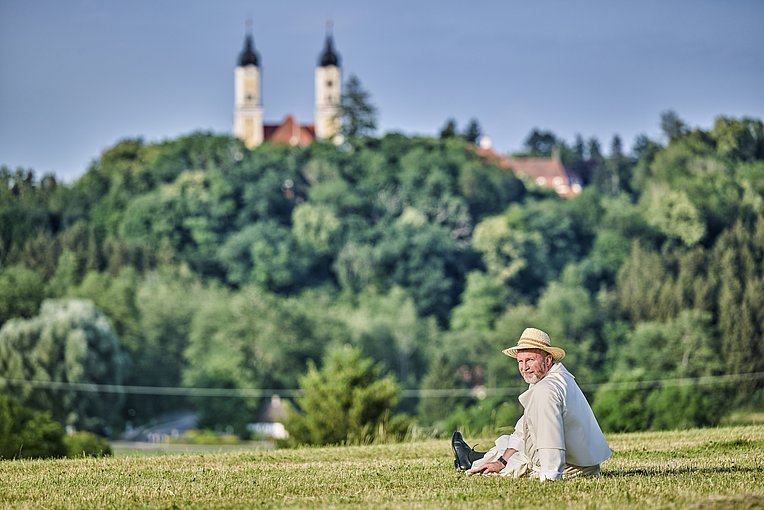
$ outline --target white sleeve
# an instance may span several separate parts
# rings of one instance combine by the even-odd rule
[[[508,447],[519,452],[524,452],[525,448],[524,446],[525,442],[524,433],[524,418],[521,416],[517,423],[513,432],[511,435],[502,435],[494,442],[498,450],[503,453]]]
[[[540,468],[539,477],[540,481],[549,480],[558,480],[562,478],[562,476],[565,464],[565,450],[563,450],[552,448],[541,448],[536,451],[541,464]]]

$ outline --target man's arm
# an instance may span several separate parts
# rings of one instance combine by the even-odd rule
[[[505,461],[498,460],[484,464],[479,467],[470,469],[467,473],[470,474],[485,474],[499,472],[506,466],[506,462],[518,451],[512,448],[507,448],[499,458]]]

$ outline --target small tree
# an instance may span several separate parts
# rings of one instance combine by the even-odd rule
[[[379,433],[390,421],[391,413],[399,398],[399,388],[393,376],[381,377],[381,367],[373,364],[371,359],[363,358],[360,350],[348,345],[329,349],[325,357],[323,366],[319,371],[311,361],[307,373],[299,379],[304,394],[296,400],[301,412],[290,408],[288,412],[286,427],[293,441],[299,444],[332,444],[367,441],[381,438]]]

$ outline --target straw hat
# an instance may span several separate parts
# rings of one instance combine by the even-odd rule
[[[523,332],[516,346],[508,348],[502,351],[506,355],[517,359],[517,351],[525,349],[540,349],[545,351],[552,355],[555,362],[562,360],[565,355],[565,351],[560,348],[551,346],[551,340],[547,333],[535,328],[526,328]]]

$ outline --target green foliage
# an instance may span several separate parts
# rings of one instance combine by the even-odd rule
[[[98,391],[78,392],[72,385],[105,384],[122,385],[124,358],[118,340],[107,318],[91,302],[83,300],[48,300],[42,303],[39,315],[29,319],[13,319],[5,323],[0,331],[0,382],[6,392],[12,387],[23,405],[40,410],[50,410],[56,420],[86,430],[106,432],[115,420],[123,397],[118,394],[103,394]]]
[[[480,138],[482,131],[478,122],[476,119],[471,119],[468,123],[462,136],[466,142],[473,144],[477,144]]]
[[[702,377],[717,374],[721,368],[718,355],[720,340],[713,332],[709,314],[694,310],[685,310],[676,318],[667,322],[644,322],[639,324],[629,340],[618,349],[619,356],[612,381],[599,389],[595,398],[594,412],[601,420],[601,426],[607,430],[621,431],[651,429],[669,429],[716,425],[730,406],[729,397],[733,388],[729,385],[718,387],[704,387],[689,381],[683,385],[671,385],[660,382],[665,379]]]
[[[399,398],[399,388],[392,376],[382,377],[380,368],[367,358],[363,358],[360,350],[349,346],[338,346],[327,351],[323,366],[320,370],[310,362],[307,374],[300,378],[300,386],[304,394],[296,399],[298,409],[289,409],[286,427],[292,440],[299,444],[319,444],[364,443],[379,439],[388,423],[392,418],[391,414]]]
[[[122,351],[130,355],[122,381],[130,385],[191,386],[229,388],[293,388],[311,360],[317,363],[327,346],[349,342],[396,377],[401,387],[474,391],[519,383],[515,367],[499,354],[529,324],[546,330],[568,351],[567,365],[584,382],[603,382],[620,377],[658,379],[692,373],[745,374],[763,372],[764,276],[764,129],[757,119],[718,117],[711,130],[691,129],[672,111],[660,119],[666,136],[657,142],[641,135],[629,154],[615,135],[606,155],[597,139],[578,136],[570,145],[549,131],[534,130],[527,139],[525,155],[557,156],[588,185],[575,199],[562,199],[537,187],[526,189],[513,173],[478,155],[452,123],[446,125],[441,139],[390,134],[374,138],[375,113],[358,81],[350,79],[353,116],[344,146],[318,142],[306,148],[267,143],[251,151],[231,136],[200,133],[158,143],[126,138],[105,151],[73,185],[58,184],[50,175],[37,180],[31,170],[0,168],[0,321],[20,335],[18,320],[31,320],[46,297],[76,297],[92,300],[111,321]],[[602,405],[647,408],[652,413],[639,419],[614,417],[614,427],[670,427],[711,422],[703,408],[720,409],[711,394],[650,387],[623,399],[601,394]],[[239,434],[259,409],[259,399],[195,399],[129,395],[118,409],[119,421],[146,422],[162,411],[191,406],[200,411],[205,427],[221,430],[232,425]],[[677,352],[643,355],[659,339],[675,338],[680,332],[717,356],[676,365]],[[34,348],[15,343],[5,352],[19,378],[37,378],[53,370],[41,356],[24,365]],[[419,409],[421,423],[442,427],[447,417],[436,399],[404,399],[400,407],[409,412]],[[72,418],[61,410],[77,397],[33,387],[28,397],[63,421]],[[461,397],[442,402],[467,422],[480,423],[481,402]],[[761,378],[741,380],[733,403],[740,406],[762,392]],[[50,332],[51,345],[42,350],[60,352],[70,336]],[[682,326],[690,316],[704,331]],[[652,373],[669,358],[668,372]],[[683,411],[671,407],[672,399],[683,403]]]
[[[331,342],[342,342],[348,339],[348,333],[341,323],[325,316],[326,305],[307,297],[284,300],[250,285],[235,295],[219,290],[209,292],[191,321],[191,329],[185,354],[186,363],[183,373],[183,383],[188,386],[236,389],[263,388],[295,388],[300,375],[304,373],[309,361],[318,361],[325,347]],[[259,402],[255,397],[243,399],[196,399],[195,404],[200,413],[200,426],[216,430],[224,430],[229,425],[237,433],[244,436],[246,423],[254,421]]]
[[[21,265],[16,265],[0,270],[0,325],[14,317],[20,317],[29,318],[38,310],[44,296],[44,283],[39,274]]]
[[[386,280],[390,284],[401,286],[409,292],[422,316],[433,315],[444,323],[461,290],[466,263],[461,255],[462,249],[444,228],[431,225],[418,226],[404,223],[396,225],[385,231],[374,252],[373,258],[376,281],[383,285]]]
[[[363,88],[359,79],[355,75],[351,75],[345,84],[341,99],[341,115],[342,134],[345,139],[349,140],[373,134],[376,129],[377,124],[376,115],[377,115],[376,108],[370,101],[368,92]]]
[[[647,212],[646,216],[648,223],[655,227],[668,237],[681,240],[686,246],[691,247],[701,241],[706,232],[705,224],[698,210],[690,201],[686,194],[680,191],[674,191],[655,187],[648,191],[646,204]]]
[[[510,291],[502,282],[480,271],[473,271],[468,274],[466,287],[462,297],[462,303],[453,309],[451,317],[451,330],[466,330],[470,329],[483,330],[490,330],[498,316],[505,306],[509,299]]]
[[[23,406],[16,400],[6,395],[0,395],[0,459],[34,458],[41,457],[61,457],[66,455],[67,451],[64,438],[64,428],[50,417],[50,413],[32,410]]]
[[[528,155],[536,157],[550,157],[555,146],[558,142],[554,134],[550,131],[542,131],[534,128],[527,138],[524,143],[524,147]]]
[[[341,306],[327,313],[345,324],[348,329],[352,344],[360,348],[364,356],[382,363],[386,372],[395,373],[399,382],[407,386],[417,386],[426,366],[424,360],[432,343],[438,337],[439,331],[433,319],[424,319],[419,316],[413,299],[401,287],[394,287],[385,294],[366,292],[359,295],[357,302],[350,306]]]
[[[484,399],[469,407],[462,407],[448,408],[451,412],[441,425],[442,435],[446,436],[449,431],[458,430],[469,437],[497,437],[503,434],[511,434],[518,419],[522,414],[522,409],[515,397],[508,397],[500,398],[495,397]],[[475,447],[475,449],[484,451],[490,448],[491,444],[483,443]]]
[[[73,458],[111,456],[113,452],[108,440],[91,432],[83,431],[77,431],[64,436],[64,443],[66,447],[68,457]]]

